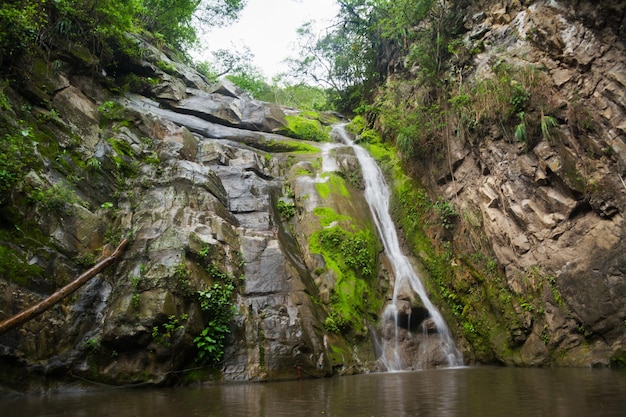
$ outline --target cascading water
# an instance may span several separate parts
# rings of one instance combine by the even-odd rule
[[[381,358],[383,365],[390,371],[398,371],[406,368],[401,356],[399,346],[399,314],[400,294],[408,288],[418,295],[440,339],[439,344],[448,366],[462,366],[463,362],[462,357],[451,336],[448,328],[439,310],[432,304],[418,275],[407,256],[402,252],[395,226],[389,212],[390,192],[383,175],[377,163],[364,149],[353,142],[345,129],[345,125],[335,125],[334,134],[353,149],[360,164],[365,185],[365,197],[370,209],[392,269],[395,281],[392,299],[385,309],[384,317],[394,323],[392,346],[384,346]],[[427,325],[422,321],[423,334],[428,337]],[[405,328],[410,329],[411,312],[407,317],[409,322]]]

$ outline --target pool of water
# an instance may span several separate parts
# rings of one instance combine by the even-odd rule
[[[0,398],[0,416],[7,417],[55,417],[59,416],[86,417],[114,416],[118,417],[265,416],[436,416],[440,417],[453,416],[477,417],[544,416],[557,417],[626,416],[626,370],[590,369],[531,369],[484,367],[470,367],[412,372],[385,373],[323,379],[268,383],[228,384],[189,388],[155,389],[110,389],[88,392]]]

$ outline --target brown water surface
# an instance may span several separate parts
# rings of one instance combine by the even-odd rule
[[[268,416],[331,416],[336,417],[381,416],[457,416],[474,417],[547,416],[551,417],[626,416],[626,370],[590,369],[529,369],[477,367],[413,372],[385,373],[323,379],[272,383],[234,384],[189,388],[129,390],[114,389],[96,392],[0,398],[0,417],[56,417],[60,416],[87,417],[113,416],[117,417]]]

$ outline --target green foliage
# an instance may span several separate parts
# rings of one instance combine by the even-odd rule
[[[201,22],[204,27],[223,24],[227,21],[234,20],[245,4],[245,0],[69,0],[11,0],[3,2],[0,6],[0,57],[10,57],[22,53],[37,45],[71,41],[84,45],[90,45],[92,54],[103,51],[112,52],[112,47],[117,46],[129,53],[136,53],[136,46],[126,39],[126,34],[146,30],[154,34],[156,39],[183,50],[193,45],[196,41],[196,33],[191,21]]]
[[[277,208],[280,214],[281,218],[285,220],[289,220],[295,216],[295,204],[281,200],[279,200],[277,204]]]
[[[88,207],[88,202],[81,199],[69,185],[64,183],[55,183],[52,187],[44,189],[36,189],[31,192],[30,197],[31,201],[35,202],[48,211],[60,214],[68,214],[72,206],[77,205]]]
[[[302,83],[293,84],[283,83],[280,85],[274,80],[269,95],[263,95],[255,96],[257,99],[276,103],[283,106],[301,109],[326,110],[330,107],[329,99],[327,93],[324,89]]]
[[[323,207],[319,206],[314,208],[313,212],[319,219],[321,226],[326,228],[327,227],[334,223],[344,222],[348,223],[351,219],[351,217],[339,214],[329,207]]]
[[[291,153],[300,154],[315,153],[319,153],[319,149],[316,147],[307,143],[297,141],[293,140],[277,140],[271,139],[268,141],[255,143],[255,147],[271,153]]]
[[[381,138],[380,136],[375,130],[371,129],[366,129],[362,131],[360,135],[358,135],[355,142],[359,144],[376,144],[381,142]]]
[[[190,299],[193,295],[192,285],[190,279],[191,275],[191,271],[187,267],[183,261],[176,265],[174,274],[177,282],[177,287],[183,296],[184,297]]]
[[[348,131],[356,135],[357,134],[355,142],[361,144],[376,144],[381,142],[381,138],[379,134],[374,130],[367,127],[367,123],[363,117],[357,114],[346,127]]]
[[[215,282],[208,290],[198,292],[198,296],[201,308],[204,311],[209,315],[208,323],[199,336],[194,339],[198,352],[197,361],[212,364],[220,361],[223,355],[226,335],[230,332],[228,325],[234,313],[234,307],[231,300],[231,297],[235,287],[230,283]]]
[[[556,128],[558,124],[555,118],[545,115],[542,111],[541,116],[541,120],[540,122],[542,135],[545,140],[549,140],[553,137],[551,131]]]
[[[202,61],[194,63],[194,66],[197,71],[204,76],[205,76],[210,83],[214,83],[217,82],[219,74],[216,69],[212,66],[210,62],[206,61]]]
[[[120,120],[124,118],[124,114],[126,110],[122,105],[117,102],[112,100],[109,100],[102,103],[98,106],[98,110],[101,115],[103,122]]]
[[[346,127],[346,131],[347,130],[352,133],[357,135],[364,131],[366,129],[367,125],[367,124],[365,120],[362,116],[358,115],[357,114],[350,122]]]
[[[512,91],[510,100],[510,104],[513,106],[513,112],[518,114],[524,112],[527,106],[530,99],[530,90],[522,85],[516,82],[512,82]]]
[[[527,124],[525,118],[525,113],[521,111],[518,115],[520,122],[515,127],[514,135],[515,139],[519,142],[525,143],[528,141]]]
[[[0,206],[4,204],[8,199],[12,190],[21,180],[27,172],[26,167],[32,162],[32,153],[33,149],[29,130],[22,130],[16,134],[6,134],[3,140],[0,141]]]
[[[10,55],[15,51],[26,47],[35,40],[36,33],[47,24],[47,17],[45,13],[37,2],[14,1],[3,2],[0,8],[0,40],[0,50],[3,55]]]
[[[244,73],[233,75],[227,75],[226,78],[242,89],[250,94],[253,98],[262,100],[264,98],[272,98],[272,90],[270,85],[265,80],[261,73],[254,71],[254,72]],[[273,101],[271,100],[263,100],[266,101]]]
[[[83,349],[89,354],[93,354],[97,352],[100,348],[100,342],[99,338],[93,337],[88,339],[83,343]]]
[[[331,311],[331,315],[330,315],[325,319],[324,324],[324,329],[326,332],[333,333],[341,333],[341,329],[333,316],[337,316],[337,313]]]
[[[160,60],[156,62],[157,67],[163,71],[168,74],[174,74],[176,71],[175,67],[170,63],[165,62],[165,61]]]
[[[171,347],[173,338],[176,332],[184,329],[184,323],[188,318],[188,314],[182,314],[179,318],[174,315],[170,315],[167,321],[161,325],[153,326],[151,335],[156,342],[160,345],[167,347]]]
[[[444,229],[450,229],[454,226],[454,222],[458,216],[455,210],[453,205],[448,201],[440,197],[433,205],[434,210],[438,215]]]

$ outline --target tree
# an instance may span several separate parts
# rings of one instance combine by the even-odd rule
[[[115,45],[126,45],[125,33],[145,30],[154,33],[166,43],[184,51],[195,43],[197,38],[194,25],[203,28],[224,23],[235,19],[246,4],[246,0],[5,0],[0,3],[0,63],[4,59],[16,56],[34,46],[48,47],[74,41],[90,47],[95,53]]]
[[[390,64],[399,59],[398,54],[405,48],[412,28],[418,24],[430,7],[433,0],[402,0],[398,1],[386,0],[337,0],[340,7],[337,22],[320,35],[313,33],[311,22],[304,25],[298,30],[301,58],[291,60],[290,65],[294,74],[314,80],[318,84],[331,88],[343,108],[357,107],[386,77],[389,71]]]
[[[148,31],[162,35],[165,40],[175,46],[184,49],[191,47],[197,40],[196,27],[203,29],[219,25],[224,25],[237,19],[239,13],[246,4],[246,0],[142,0],[143,6],[140,15],[141,20]]]

